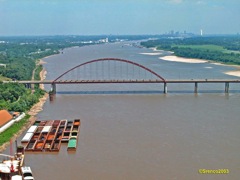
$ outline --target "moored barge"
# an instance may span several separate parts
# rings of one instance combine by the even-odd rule
[[[65,119],[63,120],[56,120],[36,121],[33,126],[31,126],[24,137],[21,142],[25,143],[26,142],[25,150],[28,151],[51,151],[55,152],[60,150],[61,144],[63,142],[67,142],[67,144],[70,140],[70,147],[67,149],[76,149],[77,140],[80,128],[80,123],[81,125],[80,119],[76,119],[72,121],[69,121]]]
[[[75,137],[70,137],[68,144],[67,150],[69,151],[74,150],[76,150],[77,146],[77,138]]]

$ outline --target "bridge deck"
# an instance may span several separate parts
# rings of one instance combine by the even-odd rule
[[[4,81],[4,83],[10,82],[14,83],[31,84],[53,84],[51,83],[60,84],[83,84],[102,83],[240,83],[240,79],[173,79],[165,80],[165,82],[162,80],[141,80],[137,79],[135,80],[73,80],[57,81],[53,82],[53,80],[35,81]]]
[[[229,91],[229,84],[232,83],[240,83],[240,79],[178,79],[160,80],[145,80],[138,79],[134,80],[69,80],[55,81],[51,80],[37,81],[4,81],[4,83],[20,83],[25,84],[29,86],[31,84],[52,84],[52,92],[55,93],[56,93],[56,84],[92,84],[115,83],[159,83],[164,84],[164,88],[163,92],[166,93],[167,93],[167,84],[170,83],[183,83],[181,84],[188,83],[193,83],[194,85],[194,92],[197,93],[198,89],[198,84],[201,83],[224,83],[225,85],[225,93],[228,93]]]

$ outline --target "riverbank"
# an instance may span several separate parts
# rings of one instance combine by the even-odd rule
[[[212,64],[226,66],[232,67],[237,69],[236,70],[224,72],[224,74],[232,76],[240,77],[240,65],[230,65],[217,62],[212,62],[214,61],[199,59],[189,58],[179,57],[171,54],[175,53],[174,52],[168,51],[166,52],[168,52],[172,55],[165,56],[159,57],[159,59],[167,61],[179,62],[184,63],[206,63],[210,62]],[[157,48],[149,48],[151,49],[156,53],[157,51],[161,51],[160,52],[163,50],[157,50]]]
[[[40,78],[41,80],[45,80],[46,78],[46,76],[47,72],[45,68],[43,67],[42,71],[40,73]],[[41,59],[40,60],[38,63],[38,65],[42,65],[47,63]],[[44,90],[44,86],[45,85],[41,84],[39,86],[40,89]]]
[[[31,116],[28,119],[26,124],[15,134],[14,135],[11,139],[12,143],[13,142],[27,129],[35,122],[37,118],[36,116],[39,112],[43,110],[43,106],[46,101],[47,101],[48,97],[48,93],[45,93],[42,98],[39,99],[39,102],[32,106],[30,110],[26,113]],[[42,69],[41,73],[40,71],[40,80],[44,80],[46,77],[46,73],[47,73],[45,69]],[[7,142],[0,146],[0,152],[3,152],[10,144],[10,142]],[[40,59],[39,64],[41,63],[41,64],[45,63],[42,59],[41,61]],[[41,89],[44,89],[44,86],[40,86]]]
[[[236,68],[236,70],[230,71],[225,72],[225,74],[233,76],[240,77],[240,66],[238,65],[231,65],[233,66],[229,65],[230,66]]]
[[[167,61],[171,61],[185,63],[208,63],[209,61],[210,60],[194,59],[190,58],[186,58],[174,56],[165,56],[163,57],[159,57],[159,59]],[[224,74],[233,76],[240,77],[240,66],[238,65],[230,65],[219,63],[212,63],[210,64],[220,65],[232,67],[236,68],[236,70],[224,72]]]
[[[193,59],[189,58],[185,58],[174,56],[163,56],[165,57],[160,57],[158,58],[163,60],[170,61],[185,63],[208,63],[209,61],[209,60]],[[226,66],[232,67],[236,68],[236,70],[224,72],[224,74],[232,76],[240,77],[240,66],[238,65],[230,65],[219,63],[210,63],[212,64]]]

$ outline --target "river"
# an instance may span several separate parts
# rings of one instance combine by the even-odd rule
[[[129,85],[119,85],[105,84],[101,85],[57,85],[57,94],[54,102],[46,101],[42,111],[37,116],[39,120],[60,119],[72,119],[81,118],[81,126],[77,150],[75,153],[68,153],[66,145],[62,145],[60,153],[26,153],[26,159],[25,163],[31,167],[37,180],[64,180],[68,179],[75,180],[96,180],[129,180],[188,179],[237,179],[240,175],[240,124],[239,115],[240,100],[239,85],[230,85],[230,94],[224,94],[224,85],[199,85],[199,94],[193,94],[193,85],[168,85],[169,94],[163,94],[162,85],[153,84]],[[53,79],[67,70],[77,65],[90,60],[107,57],[128,59],[148,67],[167,79],[202,78],[237,78],[232,76],[225,75],[224,72],[233,70],[233,67],[223,66],[207,63],[199,63],[195,64],[172,62],[160,60],[159,56],[141,53],[153,53],[151,49],[134,47],[125,42],[111,44],[97,45],[66,49],[60,54],[43,59],[47,62],[44,66],[47,71],[47,79]],[[198,169],[228,169],[230,174],[200,174]]]

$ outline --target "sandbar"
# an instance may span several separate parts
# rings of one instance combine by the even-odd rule
[[[209,60],[194,59],[190,58],[186,58],[174,56],[165,56],[163,57],[159,57],[159,59],[167,61],[181,62],[184,63],[207,63],[208,61]]]
[[[237,71],[230,71],[224,73],[228,75],[240,77],[240,70],[235,70]]]
[[[151,55],[152,56],[157,55],[161,55],[163,53],[158,52],[160,53],[140,53],[138,54],[147,55]]]

